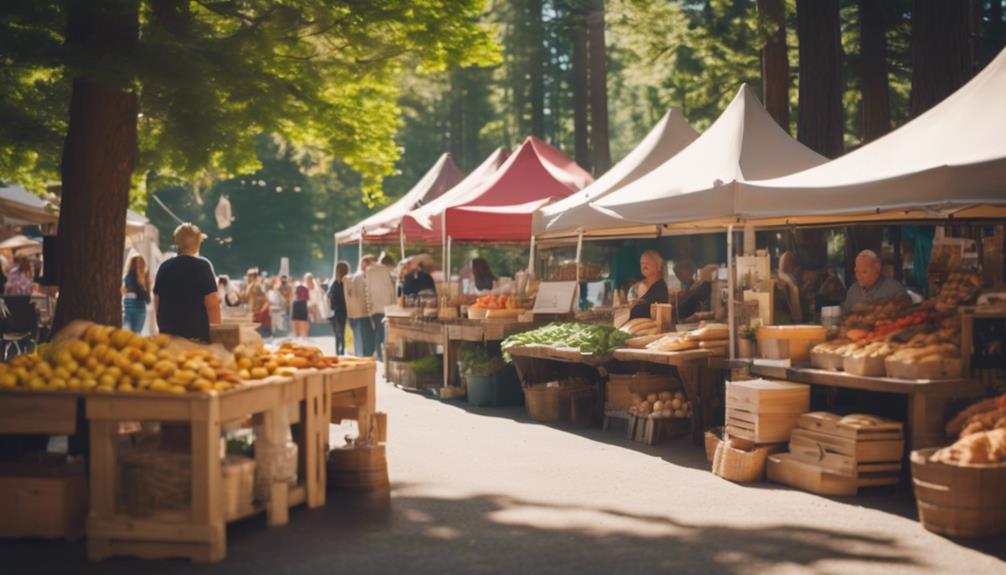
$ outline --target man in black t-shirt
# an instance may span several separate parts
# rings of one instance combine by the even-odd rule
[[[206,236],[194,224],[184,223],[177,227],[174,234],[178,255],[162,263],[158,270],[154,287],[154,306],[160,333],[206,342],[210,340],[209,325],[220,323],[220,309],[216,278],[211,263],[198,255],[201,243]]]

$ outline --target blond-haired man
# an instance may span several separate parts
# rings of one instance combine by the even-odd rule
[[[200,245],[206,236],[194,224],[184,223],[175,228],[174,237],[178,255],[163,262],[158,270],[154,286],[154,305],[159,329],[163,333],[205,342],[210,340],[209,325],[220,323],[220,309],[216,278],[212,265],[208,260],[199,256]]]

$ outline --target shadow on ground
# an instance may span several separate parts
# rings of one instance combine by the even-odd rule
[[[776,567],[842,563],[850,570],[872,566],[913,566],[919,563],[888,538],[788,525],[743,529],[714,525],[689,525],[664,516],[627,513],[588,505],[566,506],[487,495],[455,499],[444,499],[409,495],[409,486],[397,485],[394,500],[389,495],[341,496],[332,494],[328,506],[317,510],[296,510],[286,528],[268,529],[260,518],[229,526],[229,558],[219,565],[191,565],[184,561],[141,561],[120,558],[91,565],[84,558],[84,545],[43,542],[3,543],[0,550],[10,573],[134,573],[139,569],[146,573],[315,573],[339,571],[345,573],[566,573],[667,572],[725,575],[753,573]]]

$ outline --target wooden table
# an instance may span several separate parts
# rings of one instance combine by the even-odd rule
[[[90,394],[85,397],[86,415],[90,423],[91,460],[90,465],[91,510],[88,525],[88,557],[95,560],[120,554],[145,558],[185,557],[198,562],[220,561],[226,556],[226,526],[222,498],[221,433],[223,425],[257,415],[267,429],[292,403],[298,407],[300,421],[293,436],[298,446],[298,485],[292,488],[280,481],[270,488],[270,502],[230,521],[265,512],[269,525],[281,525],[288,522],[288,507],[304,503],[313,508],[325,504],[326,472],[329,423],[338,414],[337,407],[352,407],[362,434],[369,434],[374,405],[375,365],[371,360],[347,362],[334,369],[298,371],[293,377],[275,377],[250,383],[216,396],[200,394],[173,395],[145,393]],[[124,515],[116,507],[118,489],[117,432],[119,421],[156,421],[188,424],[191,434],[192,494],[189,512],[160,514],[141,518]]]
[[[444,386],[453,385],[458,378],[456,357],[459,357],[459,347],[462,342],[482,343],[493,342],[501,342],[511,335],[534,329],[542,324],[534,322],[519,322],[514,319],[485,319],[481,320],[465,319],[446,320],[444,327],[446,334],[446,343],[443,357],[445,372]]]
[[[643,362],[674,367],[682,383],[686,397],[693,407],[693,414],[698,416],[692,418],[692,440],[697,445],[704,443],[704,433],[707,427],[712,426],[715,404],[713,400],[716,394],[716,380],[710,372],[709,361],[712,357],[712,352],[705,350],[692,350],[669,352],[630,348],[615,349],[613,356],[616,360],[627,362]]]
[[[981,382],[968,379],[910,380],[882,377],[863,377],[847,373],[800,367],[761,366],[756,363],[751,366],[752,374],[760,376],[814,385],[906,395],[908,400],[906,446],[911,450],[945,445],[944,426],[946,402],[952,398],[967,398],[980,396],[985,391]]]
[[[404,349],[404,342],[422,342],[442,347],[446,351],[449,343],[445,324],[440,320],[432,318],[406,317],[387,317],[386,342],[395,345],[399,350]],[[390,371],[391,354],[384,353],[385,371],[386,379]],[[449,371],[449,362],[445,359],[443,363],[444,377],[446,382]]]

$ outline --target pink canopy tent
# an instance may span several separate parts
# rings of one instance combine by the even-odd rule
[[[594,179],[573,161],[557,149],[534,137],[528,137],[494,175],[477,185],[458,194],[445,195],[442,200],[406,217],[402,222],[408,238],[435,241],[450,237],[453,241],[530,241],[532,220],[535,211],[550,202],[567,196],[591,183]]]

